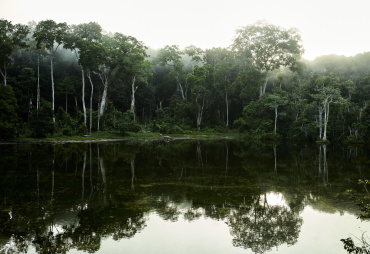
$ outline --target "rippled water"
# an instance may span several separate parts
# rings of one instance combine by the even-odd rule
[[[0,145],[0,253],[156,253],[345,253],[340,239],[352,236],[359,237],[370,230],[370,224],[356,218],[357,209],[344,193],[346,189],[356,188],[357,178],[367,179],[369,173],[367,151],[357,147],[282,145],[252,144],[227,140],[179,140],[170,142],[159,141],[44,145]]]

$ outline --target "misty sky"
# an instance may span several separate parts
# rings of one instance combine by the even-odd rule
[[[370,8],[370,0],[228,0],[224,1],[206,0],[85,0],[65,0],[61,1],[43,0],[0,0],[0,17],[15,23],[27,24],[31,20],[39,21],[49,19],[70,24],[78,24],[93,21],[98,22],[106,31],[117,32],[133,36],[142,41],[146,46],[157,49],[167,45],[178,45],[183,48],[192,44],[204,49],[215,47],[228,47],[231,43],[237,28],[251,24],[258,20],[264,19],[273,24],[286,28],[293,27],[299,29],[305,50],[304,58],[311,60],[320,55],[334,54],[350,56],[360,53],[370,51],[370,24],[368,12]]]

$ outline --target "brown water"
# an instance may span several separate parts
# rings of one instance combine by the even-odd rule
[[[346,189],[355,188],[358,178],[368,179],[369,173],[367,152],[363,149],[336,146],[266,145],[225,140],[183,141],[179,140],[170,142],[157,141],[51,145],[0,145],[0,253],[206,253],[346,253],[340,240],[350,236],[361,237],[362,233],[370,230],[370,224],[356,218],[356,208],[344,194]]]

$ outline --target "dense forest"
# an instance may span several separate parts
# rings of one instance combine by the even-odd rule
[[[354,142],[366,142],[366,134],[369,130],[370,110],[368,106],[370,99],[370,51],[351,57],[334,55],[322,56],[310,62],[301,58],[304,51],[298,30],[283,28],[261,21],[238,29],[231,45],[226,48],[202,49],[192,45],[182,49],[175,45],[169,45],[157,50],[151,49],[134,37],[117,33],[104,32],[101,26],[95,22],[73,25],[48,20],[21,25],[0,18],[0,72],[2,78],[0,88],[0,139],[11,139],[21,136],[44,137],[48,135],[89,135],[93,132],[106,131],[124,135],[131,132],[158,132],[164,134],[191,134],[199,131],[212,132],[239,132],[244,138],[265,140],[288,139]]]

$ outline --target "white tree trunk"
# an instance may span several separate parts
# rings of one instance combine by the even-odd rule
[[[91,79],[90,71],[88,69],[87,74],[88,78],[90,82],[91,87],[90,102],[90,117],[89,132],[91,136],[92,124],[92,103],[94,88],[93,83]]]
[[[277,109],[278,107],[277,103],[275,103],[275,121],[274,132],[275,136],[277,132],[276,133],[277,129],[277,125],[278,111]]]
[[[108,78],[109,77],[105,76],[104,80],[102,76],[100,76],[103,82],[103,84],[104,88],[102,97],[99,111],[99,115],[102,116],[103,116],[106,104],[107,96],[108,87],[109,83]]]
[[[131,101],[130,110],[133,114],[134,115],[134,119],[136,119],[135,114],[135,94],[138,87],[135,87],[135,82],[136,78],[134,75],[132,78],[132,90]]]
[[[54,86],[53,69],[53,49],[50,49],[50,57],[51,71],[51,75],[52,91],[52,103],[53,119],[54,124],[55,122],[55,103]]]
[[[267,76],[266,79],[264,83],[260,88],[260,98],[264,93],[265,95],[265,91],[267,86]]]
[[[182,98],[183,99],[185,100],[186,99],[184,93],[182,86],[179,79],[179,72],[177,72],[176,80],[177,80],[178,87],[179,87],[181,92]]]
[[[82,103],[84,119],[84,125],[87,126],[86,108],[85,103],[85,78],[84,69],[81,65],[82,81]]]
[[[329,117],[329,104],[328,102],[325,106],[324,104],[324,127],[323,136],[322,140],[325,141],[327,141],[327,134],[326,136],[327,130],[327,125]]]

